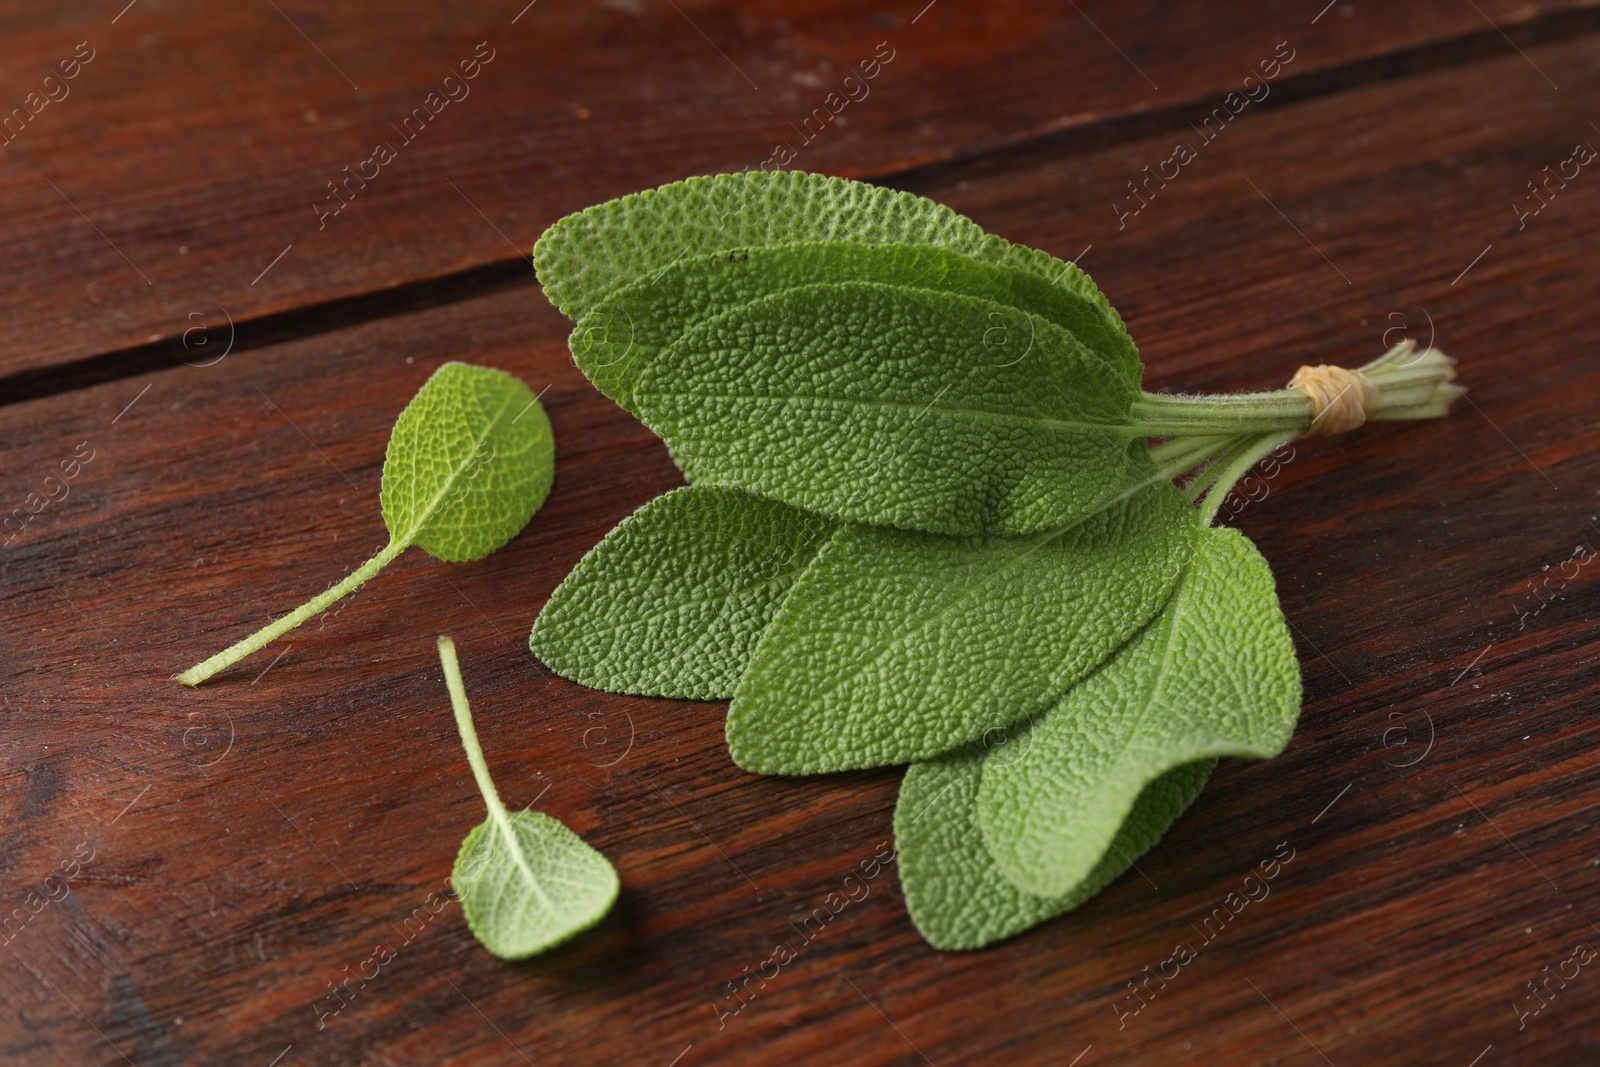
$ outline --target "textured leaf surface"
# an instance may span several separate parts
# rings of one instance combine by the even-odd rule
[[[1137,388],[1068,332],[1035,315],[977,298],[873,283],[856,282],[799,287],[748,303],[700,324],[640,371],[634,395],[638,416],[665,440],[688,479],[698,483],[734,485],[841,519],[960,535],[1032,533],[1091,510],[1121,487],[1137,432],[1128,414]]]
[[[988,849],[1008,878],[1024,891],[1041,895],[1059,894],[1082,881],[1106,853],[1106,838],[1123,821],[1147,783],[1179,764],[1225,755],[1268,758],[1279,753],[1293,732],[1301,693],[1298,666],[1267,563],[1245,537],[1230,528],[1206,528],[1176,592],[1161,614],[1114,658],[1018,735],[1019,758],[985,765],[979,802],[980,822]]]
[[[796,580],[834,530],[835,524],[816,515],[732,489],[688,486],[657,498],[623,521],[573,569],[542,610],[529,639],[532,650],[557,673],[591,687],[608,691],[697,699],[721,699],[731,696],[756,644]]]
[[[416,544],[440,559],[455,561],[480,559],[506,543],[522,529],[547,496],[553,480],[554,454],[551,426],[535,395],[519,380],[503,371],[450,361],[441,366],[400,414],[391,436],[383,470],[380,499],[385,522],[395,542]]]
[[[442,669],[464,750],[490,817],[467,834],[453,867],[451,881],[473,934],[496,956],[513,960],[536,954],[594,925],[610,908],[619,890],[619,879],[610,862],[560,822],[542,813],[527,810],[510,815],[499,796],[478,741],[452,638],[443,635],[437,640]]]
[[[391,433],[381,480],[380,503],[391,542],[341,581],[251,635],[174,677],[183,684],[195,686],[320,612],[362,584],[414,543],[441,559],[456,561],[482,558],[514,537],[543,503],[553,482],[554,456],[552,429],[536,397],[518,379],[498,370],[449,361],[438,368],[400,414]]]
[[[1153,474],[1121,499],[1069,525],[1027,538],[960,539],[871,526],[842,526],[795,586],[761,641],[730,707],[726,738],[738,765],[759,773],[818,773],[927,759],[1052,705],[1066,688],[1090,673],[1161,609],[1180,573],[1198,527],[1193,508],[1170,483]]]
[[[578,365],[601,391],[626,408],[633,408],[632,390],[641,372],[692,326],[751,301],[789,289],[812,284],[864,281],[978,297],[1037,315],[1071,333],[1137,388],[1142,368],[1131,338],[1097,292],[1080,291],[1016,265],[984,262],[938,246],[833,242],[811,242],[687,256],[614,292],[585,315],[572,332],[570,346]],[[1026,337],[1012,337],[1008,348],[1004,331],[988,333],[983,358],[997,364],[1026,358]]]
[[[608,911],[619,892],[619,880],[611,863],[558,820],[537,811],[522,811],[508,817],[515,839],[507,841],[492,818],[477,826],[465,838],[451,874],[452,886],[460,899],[469,928],[491,953],[504,959],[518,959],[539,953],[595,925]]]
[[[1112,320],[1121,323],[1092,282],[1076,266],[985,233],[974,222],[931,200],[855,181],[801,172],[751,172],[689,179],[602,203],[557,221],[538,241],[533,254],[539,278],[550,301],[572,320],[580,320],[613,291],[664,268],[683,257],[807,241],[841,241],[939,246],[979,259],[1021,267],[1098,303]]]
[[[894,815],[899,871],[909,913],[924,938],[937,949],[973,949],[1010,936],[1078,906],[1116,878],[1152,846],[1200,792],[1216,761],[1204,760],[1173,769],[1146,786],[1095,867],[1078,883],[1058,896],[1042,897],[1024,893],[1007,880],[986,849],[977,817],[978,794],[986,750],[977,744],[938,759],[912,765],[904,777]],[[1015,743],[987,751],[987,761],[1003,761]]]

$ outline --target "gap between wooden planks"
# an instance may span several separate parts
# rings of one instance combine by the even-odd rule
[[[953,5],[860,20],[823,3],[786,11],[783,28],[754,6],[743,23],[706,25],[761,50],[766,93],[713,88],[737,76],[679,14],[664,9],[646,18],[587,5],[534,8],[513,28],[489,12],[446,18],[464,56],[481,36],[503,42],[512,61],[482,68],[470,96],[441,110],[437,127],[321,230],[306,206],[430,89],[452,62],[401,37],[356,31],[363,11],[349,7],[312,35],[286,14],[211,10],[187,22],[135,7],[103,37],[92,20],[79,29],[103,46],[66,99],[49,107],[5,149],[12,162],[0,184],[17,221],[0,276],[10,280],[8,346],[0,357],[0,402],[40,396],[284,336],[286,331],[326,328],[325,311],[379,314],[417,298],[505,276],[507,249],[526,249],[544,225],[595,200],[691,173],[755,166],[830,87],[816,70],[851,67],[885,35],[901,47],[868,96],[807,145],[792,165],[910,184],[950,160],[992,155],[995,165],[1038,147],[1085,148],[1187,127],[1286,41],[1300,53],[1263,105],[1269,107],[1403,74],[1459,64],[1595,29],[1600,13],[1586,3],[1465,5],[1431,0],[1374,15],[1363,8],[1275,9],[1268,19],[1246,4],[1174,9],[1152,18],[1133,5],[1089,13],[1016,3],[981,16]],[[142,130],[173,99],[198,100],[171,129],[129,144],[105,130]],[[324,52],[345,46],[380,71],[357,69],[356,93]],[[18,37],[15,57],[53,57],[60,30]],[[640,99],[623,71],[654,70],[673,97]],[[384,25],[427,25],[435,14],[429,0],[415,0],[404,18],[385,8]],[[150,143],[211,146],[173,173],[172,155],[144,151]],[[553,49],[562,62],[514,63],[518,49]],[[252,55],[251,77],[241,82],[228,62],[244,48]],[[148,64],[170,50],[196,65]],[[126,32],[145,34],[139,53],[128,52]]]

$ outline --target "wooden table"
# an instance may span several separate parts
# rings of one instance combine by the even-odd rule
[[[1247,3],[659,0],[245,4],[99,0],[0,11],[0,108],[14,108],[0,153],[4,495],[0,900],[8,919],[0,975],[0,1062],[30,1064],[741,1064],[1589,1064],[1600,1055],[1600,943],[1599,673],[1600,548],[1600,173],[1567,160],[1600,143],[1600,8],[1585,2]],[[732,766],[721,738],[722,705],[613,697],[555,678],[526,652],[526,630],[556,583],[615,522],[680,479],[661,444],[578,375],[526,256],[544,226],[585,204],[690,174],[757,166],[786,141],[798,167],[870,179],[942,200],[1002,235],[1081,262],[1126,317],[1158,389],[1270,388],[1303,363],[1359,364],[1405,336],[1454,353],[1472,396],[1451,418],[1306,443],[1235,520],[1273,563],[1305,672],[1302,725],[1283,757],[1267,763],[1228,762],[1141,868],[1071,914],[983,952],[935,953],[911,928],[892,867],[735,1015],[716,1007],[855,866],[888,843],[899,771],[759,779]],[[542,390],[559,444],[556,491],[523,535],[484,562],[446,565],[414,551],[333,611],[197,691],[167,678],[334,582],[381,543],[377,481],[391,419],[436,365],[454,357],[505,368]],[[483,814],[446,705],[433,638],[456,636],[490,763],[508,800],[559,816],[617,863],[623,896],[602,926],[549,956],[514,966],[485,954],[441,893],[460,838]],[[1293,850],[1274,884],[1169,983],[1143,981],[1258,862]],[[871,88],[805,141],[803,120],[874,56]],[[316,1006],[383,944],[395,955],[333,1016]],[[382,141],[402,146],[375,179],[330,191]]]

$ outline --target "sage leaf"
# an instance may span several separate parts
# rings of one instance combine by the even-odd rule
[[[546,950],[597,924],[610,909],[619,892],[619,878],[611,863],[558,820],[537,811],[507,812],[493,784],[474,728],[452,639],[440,636],[438,644],[445,679],[463,745],[490,817],[467,834],[454,864],[450,881],[472,933],[495,956],[510,960],[526,958]]]
[[[665,268],[684,257],[808,241],[847,241],[866,244],[908,244],[950,249],[987,262],[1007,264],[1024,269],[1099,304],[1113,321],[1120,322],[1090,279],[1073,264],[985,233],[976,223],[928,199],[859,182],[802,172],[748,172],[707,177],[698,176],[596,205],[557,221],[541,236],[534,249],[534,264],[548,299],[569,318],[579,321],[614,291]]]
[[[386,526],[395,540],[416,544],[439,559],[455,561],[482,559],[518,534],[548,496],[554,473],[553,434],[543,408],[523,381],[501,371],[454,362],[442,365],[400,415],[391,436],[383,472],[380,499]]]
[[[530,649],[557,673],[591,687],[608,691],[696,699],[722,699],[731,696],[759,639],[793,585],[837,525],[828,519],[734,489],[688,486],[663,495],[626,518],[577,564],[541,611],[530,635]]]
[[[390,541],[380,552],[334,586],[245,639],[175,677],[184,684],[195,686],[321,611],[362,584],[413,544],[446,561],[474,560],[486,556],[518,534],[548,496],[554,473],[553,434],[541,404],[524,383],[503,371],[456,362],[442,364],[401,413],[391,433],[382,474],[380,502]]]
[[[923,937],[936,949],[971,950],[1010,936],[1078,906],[1114,880],[1147,851],[1199,794],[1216,761],[1202,760],[1175,768],[1146,785],[1095,866],[1076,884],[1057,896],[1041,897],[1022,892],[1004,876],[986,849],[977,816],[978,797],[986,751],[979,743],[934,760],[911,765],[903,779],[894,815],[898,867],[908,912]],[[1016,744],[1014,740],[987,752],[989,760]]]
[[[1106,853],[1108,836],[1121,824],[1146,785],[1175,766],[1222,755],[1271,758],[1285,746],[1297,720],[1301,691],[1298,666],[1268,565],[1247,538],[1230,528],[1205,528],[1196,544],[1194,556],[1163,612],[1099,671],[1067,692],[1055,707],[1019,731],[1017,759],[985,763],[979,797],[979,820],[988,849],[1007,878],[1025,892],[1046,896],[1062,893],[1081,882]]]
[[[1073,335],[1038,316],[976,297],[857,282],[798,287],[742,305],[692,329],[639,373],[634,399],[640,419],[663,438],[690,482],[733,485],[841,519],[959,535],[1031,533],[1090,511],[1117,490],[1143,436],[1128,414],[1138,389]]]
[[[601,392],[632,411],[632,391],[641,372],[693,326],[752,301],[790,289],[813,284],[863,281],[977,297],[1039,316],[1071,333],[1112,366],[1137,390],[1142,370],[1135,345],[1100,295],[1062,286],[1039,274],[1011,264],[988,263],[936,246],[828,241],[758,247],[686,257],[612,292],[576,324],[569,341],[576,363]],[[985,333],[984,357],[999,364],[1026,358],[1028,338],[997,331]]]
[[[751,772],[781,774],[820,773],[927,759],[1052,705],[1067,688],[1090,673],[1161,609],[1183,569],[1198,527],[1193,509],[1178,490],[1155,471],[1094,513],[1047,532],[1024,538],[955,538],[873,526],[843,525],[799,579],[760,642],[730,706],[726,736],[733,760]]]

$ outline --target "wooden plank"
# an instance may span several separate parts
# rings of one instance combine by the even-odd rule
[[[1519,1029],[1515,1006],[1581,942],[1600,946],[1592,838],[1599,797],[1594,567],[1549,582],[1579,542],[1596,546],[1600,365],[1592,243],[1600,196],[1586,168],[1520,231],[1510,205],[1536,171],[1587,138],[1581,102],[1600,90],[1600,59],[1579,40],[1241,117],[1119,232],[1108,199],[1142,166],[1171,152],[1171,135],[1071,155],[1058,149],[926,177],[924,188],[1011,237],[1083,259],[1130,322],[1158,387],[1249,388],[1284,380],[1298,362],[1357,362],[1378,351],[1393,310],[1458,356],[1475,402],[1438,424],[1376,427],[1305,447],[1235,520],[1272,560],[1306,671],[1303,723],[1285,756],[1266,764],[1228,762],[1168,838],[1127,876],[1079,911],[983,953],[933,953],[909,927],[892,868],[809,941],[793,927],[889,838],[896,771],[789,780],[741,774],[721,746],[721,705],[609,697],[548,676],[523,649],[538,606],[578,557],[630,509],[678,481],[660,444],[585,385],[566,357],[563,320],[526,286],[8,408],[6,494],[19,501],[86,441],[94,457],[4,551],[5,712],[3,897],[13,908],[82,847],[95,849],[65,900],[45,906],[8,945],[0,1039],[8,1062],[521,1064],[1042,1063],[1437,1063],[1588,1062],[1600,984],[1586,966]],[[556,492],[526,534],[487,561],[452,566],[409,555],[330,616],[200,691],[177,690],[165,677],[337,579],[379,544],[376,479],[389,420],[442,358],[498,364],[543,388],[559,441]],[[550,810],[615,858],[626,888],[603,926],[546,959],[508,967],[476,948],[453,907],[429,912],[461,836],[482,814],[446,710],[431,643],[437,631],[457,636],[491,766],[509,800]],[[1294,858],[1209,944],[1197,926],[1280,847]],[[397,955],[319,1030],[316,1002],[383,942]],[[801,950],[734,1016],[725,997],[783,941]],[[1129,995],[1182,941],[1199,949],[1196,961]]]
[[[880,175],[1005,145],[1132,121],[1169,127],[1202,115],[1277,54],[1294,56],[1262,90],[1280,100],[1425,62],[1449,62],[1591,27],[1599,16],[1587,0],[1547,2],[1424,0],[1385,13],[1311,2],[1263,15],[1259,5],[993,4],[976,7],[908,0],[881,8],[740,2],[496,5],[492,11],[429,0],[376,3],[305,7],[133,4],[112,18],[104,5],[81,2],[7,16],[0,79],[9,94],[0,186],[9,230],[0,258],[3,389],[13,397],[60,390],[61,381],[25,373],[156,343],[170,359],[201,360],[225,346],[241,323],[306,305],[391,288],[522,256],[550,221],[597,200],[695,173],[760,166],[784,143],[798,153],[788,165],[855,176]],[[495,57],[446,99],[443,78],[478,55]],[[829,96],[863,63],[877,76],[849,88],[860,100]],[[804,126],[817,107],[841,109],[825,125]],[[423,107],[425,137],[401,126]]]

